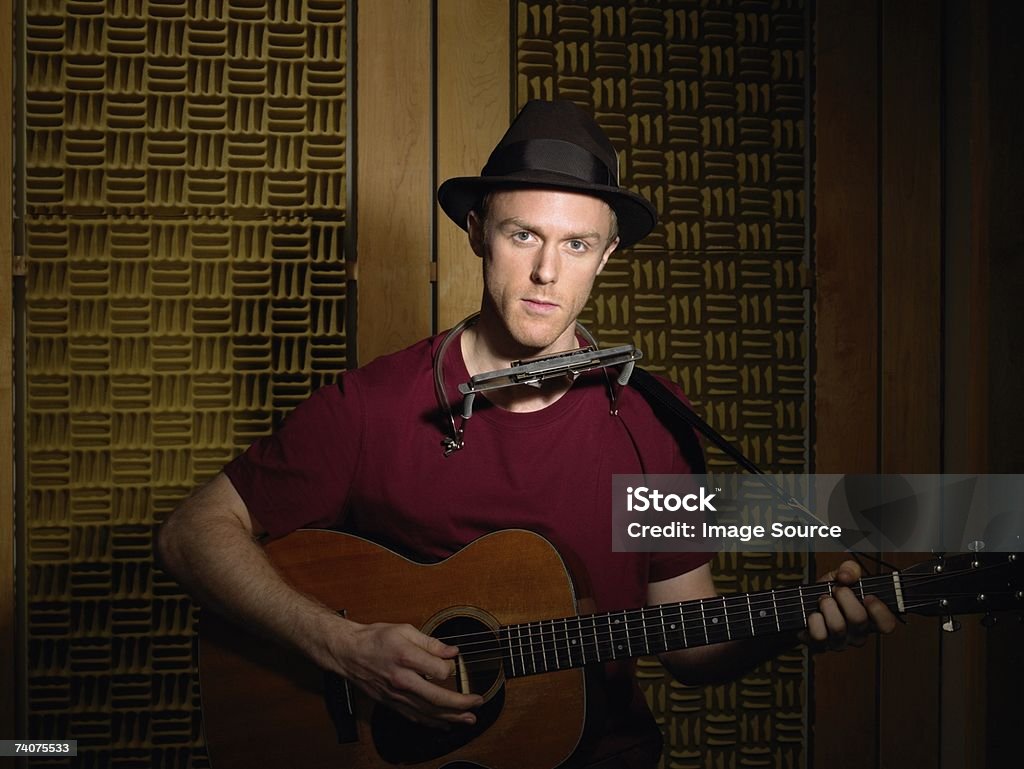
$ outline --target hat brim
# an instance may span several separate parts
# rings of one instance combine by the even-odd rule
[[[438,190],[438,202],[448,217],[463,230],[467,229],[468,215],[486,193],[494,191],[525,188],[566,190],[590,195],[604,200],[615,212],[618,224],[620,248],[627,248],[635,244],[653,230],[657,222],[657,214],[652,204],[644,198],[628,190],[616,187],[585,183],[574,177],[557,173],[534,170],[520,175],[514,174],[497,177],[457,177],[445,181]]]

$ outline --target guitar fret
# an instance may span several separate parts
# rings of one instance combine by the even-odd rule
[[[564,620],[558,620],[550,619],[551,646],[554,663],[554,670],[560,670],[568,666],[564,662],[567,650],[566,646],[560,639],[558,627],[558,622],[564,622]]]
[[[774,590],[753,594],[746,597],[750,608],[751,624],[755,636],[772,634],[781,630],[779,624],[778,611],[776,606]]]
[[[731,632],[728,625],[728,617],[725,606],[725,601],[723,597],[702,599],[702,611],[705,623],[705,636],[708,644],[723,642],[731,639]]]
[[[545,637],[549,642],[548,647],[550,651],[550,660],[548,666],[548,670],[553,669],[558,671],[561,667],[559,661],[557,636],[555,630],[555,620],[549,620],[550,624],[549,636]],[[541,623],[541,629],[543,633],[543,623]]]
[[[527,632],[527,638],[529,646],[531,667],[533,673],[537,673],[538,671],[536,652],[535,653],[533,638],[533,629],[532,624],[526,624]]]
[[[732,640],[750,637],[754,634],[753,630],[751,613],[749,609],[749,599],[742,594],[737,596],[723,596],[723,613],[725,620],[725,625],[728,639]],[[730,601],[734,605],[729,609]]]
[[[660,637],[658,640],[658,649],[657,653],[668,651],[670,647],[667,632],[665,621],[664,608],[661,606],[658,607],[658,621],[656,625],[657,628],[660,632]]]
[[[705,639],[705,643],[708,644],[710,643],[706,619],[703,599],[700,599],[701,619],[704,631]]]
[[[784,589],[773,593],[773,600],[777,600],[776,612],[779,630],[797,629],[806,626],[806,612],[801,589]]]
[[[541,660],[544,667],[544,672],[547,672],[549,669],[544,641],[542,622],[538,627],[538,632],[540,636],[539,642],[541,653]]]
[[[596,618],[592,615],[586,618],[589,620],[590,626],[590,633],[593,637],[594,648],[591,662],[595,662],[600,661],[601,657],[600,652],[599,638],[597,632],[597,625]],[[584,646],[584,661],[587,662],[586,655],[586,646]]]
[[[644,654],[651,654],[650,643],[648,632],[644,607],[641,607],[640,611],[640,615],[642,634],[644,645]]]
[[[522,629],[522,625],[516,625],[516,638],[519,648],[520,668],[521,666],[522,676],[527,674],[525,651],[525,648],[523,642]]]
[[[666,607],[662,607],[662,623],[666,639],[665,646],[666,650],[674,649],[686,648],[685,626],[682,621],[682,604],[677,604]],[[668,611],[668,619],[665,618],[666,608]]]
[[[512,644],[511,631],[511,627],[504,628],[505,639],[508,645],[508,658],[511,668],[511,677],[515,677],[517,675],[515,665],[515,659]]]
[[[587,665],[587,645],[583,639],[583,622],[582,617],[577,617],[577,625],[575,625],[575,640],[572,642],[578,645],[580,652],[580,665]]]
[[[751,629],[751,637],[758,635],[754,625],[754,614],[750,599],[749,592],[746,596],[746,599]]]
[[[616,618],[613,623],[611,614],[609,614],[609,627],[613,658],[625,656],[630,656],[628,646],[628,637],[621,617]]]
[[[571,659],[569,653],[569,645],[567,633],[565,628],[566,624],[566,619],[560,620],[562,626],[561,635],[565,638],[564,642],[560,641],[556,627],[556,620],[551,620],[552,628],[553,644],[555,649],[556,665],[556,669],[560,670],[571,667]]]
[[[631,636],[632,635],[629,624],[629,618],[626,611],[622,611],[622,626],[624,630],[624,634],[626,643],[627,656],[632,657],[634,656],[632,649]]]
[[[684,635],[688,634],[690,644],[695,646],[707,643],[706,636],[706,625],[704,621],[704,614],[702,601],[700,599],[684,603],[682,619],[684,630]],[[703,632],[704,640],[700,640]]]
[[[557,668],[561,670],[567,668],[572,667],[570,646],[567,629],[567,619],[552,620],[552,630],[555,635],[555,644],[557,661]],[[560,623],[560,631],[556,630],[556,623]],[[562,635],[558,635],[559,631]]]
[[[799,597],[800,605],[801,610],[803,615],[803,625],[807,627],[807,613],[806,608],[804,602],[804,598],[802,586],[797,587]]]
[[[774,611],[777,630],[781,632],[782,629],[779,617],[778,609],[776,601],[776,595],[774,587],[771,591],[773,609]]]
[[[653,653],[659,654],[668,650],[669,648],[665,623],[664,611],[664,607],[661,606],[651,607],[658,610],[658,616],[655,625],[655,630],[661,634],[655,638],[657,646]]]

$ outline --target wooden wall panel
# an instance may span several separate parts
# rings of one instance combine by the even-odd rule
[[[945,136],[943,144],[945,278],[944,282],[943,451],[944,471],[974,473],[987,471],[988,411],[988,236],[989,121],[988,22],[987,2],[956,2],[943,3],[945,75],[943,115]],[[966,621],[959,632],[940,636],[942,688],[940,753],[944,767],[985,768],[986,679],[989,662],[986,650],[987,630],[975,621]]]
[[[880,248],[882,303],[881,365],[882,369],[882,417],[881,470],[894,473],[937,472],[941,469],[941,404],[940,400],[942,347],[941,306],[942,258],[942,190],[940,133],[942,121],[940,102],[942,59],[939,6],[926,0],[882,4],[881,125],[881,239]]]
[[[12,148],[14,80],[13,50],[13,32],[14,12],[11,0],[0,0],[0,734],[15,736],[15,613],[14,552],[13,355],[13,303],[12,288],[14,276],[12,233],[12,194],[13,166]]]
[[[861,3],[818,3],[817,88],[817,330],[816,454],[818,471],[899,473],[986,470],[984,395],[988,350],[984,311],[988,269],[985,243],[987,230],[984,30],[962,25],[985,20],[977,5],[956,3],[890,2],[872,5],[869,19]],[[840,665],[855,673],[857,655],[817,660],[815,765],[871,767],[965,767],[986,765],[978,747],[983,727],[983,644],[971,629],[951,638],[940,633],[937,621],[916,617],[877,646],[877,669],[864,664],[859,680],[878,683],[874,725],[856,714],[865,703],[835,693]],[[898,566],[918,560],[915,556],[888,556]],[[865,728],[845,732],[851,716]],[[849,753],[850,742],[867,749]],[[913,739],[907,739],[907,723],[913,723]]]
[[[878,240],[877,135],[878,26],[879,10],[877,2],[846,1],[818,3],[816,25],[816,165],[815,188],[816,243],[815,262],[816,286],[815,313],[816,379],[814,408],[816,437],[815,470],[819,472],[877,472],[878,412]],[[865,749],[874,754],[877,738],[876,643],[857,651],[816,657],[813,663],[814,705],[813,765],[835,769],[863,769]],[[840,555],[822,554],[815,559],[820,572],[836,567],[842,559]],[[848,750],[851,743],[863,747],[860,751]]]
[[[403,348],[429,334],[433,328],[430,285],[434,182],[432,170],[431,4],[414,0],[376,0],[359,4],[356,15],[358,65],[356,69],[356,247],[358,271],[358,364],[365,364],[377,356]]]
[[[878,370],[877,240],[878,236],[877,143],[878,3],[854,0],[817,5],[815,220],[816,224],[816,281],[815,324],[817,364],[814,410],[818,440],[814,451],[817,472],[872,472],[877,470]]]
[[[985,147],[991,154],[989,237],[990,280],[988,300],[992,362],[985,400],[991,403],[988,427],[990,472],[1024,472],[1024,410],[1020,407],[1021,383],[1024,379],[1024,356],[1021,352],[1024,335],[1024,312],[1020,309],[1024,288],[1024,145],[1021,141],[1024,129],[1024,49],[1021,45],[1021,31],[1024,27],[1024,4],[993,1],[986,3],[989,15],[990,125]],[[989,631],[986,639],[989,663],[986,748],[990,767],[1019,765],[1021,754],[1021,726],[1024,722],[1024,667],[1020,663],[1020,652],[1024,647],[1024,623],[1008,622]]]
[[[508,126],[511,116],[510,8],[508,3],[485,0],[437,0],[436,137],[436,164],[437,184],[453,176],[476,176]],[[479,309],[482,290],[481,262],[469,247],[466,235],[435,206],[437,282],[436,331],[450,328],[463,318]]]
[[[942,212],[941,91],[942,87],[941,6],[927,0],[906,0],[882,4],[880,207],[881,215],[880,263],[881,307],[881,471],[885,473],[941,472],[942,437]],[[880,768],[938,766],[940,714],[940,638],[936,619],[916,618],[880,646]],[[907,740],[905,723],[912,713],[917,739]],[[903,555],[890,558],[897,566],[909,565],[919,558]]]

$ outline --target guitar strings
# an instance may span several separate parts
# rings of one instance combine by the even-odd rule
[[[644,651],[634,651],[627,640],[627,652],[616,656],[611,650],[617,638],[606,641],[597,641],[592,645],[573,647],[552,642],[546,645],[534,640],[534,646],[540,643],[542,648],[529,648],[521,643],[519,652],[514,655],[520,659],[521,672],[517,672],[515,662],[511,660],[513,652],[498,651],[504,642],[492,636],[491,643],[485,648],[468,653],[460,651],[467,664],[502,663],[507,659],[512,663],[512,678],[584,666],[582,665],[660,653],[650,650],[649,643],[643,643]],[[696,641],[678,648],[692,648],[716,644],[730,640],[744,640],[753,636],[745,636],[735,639],[717,638],[713,641],[706,639],[702,642],[699,637]],[[593,649],[600,656],[605,651],[604,658],[587,663],[585,659],[587,647]],[[924,601],[917,603],[909,604],[905,607],[910,610],[932,605],[934,601]],[[797,626],[780,630],[775,630],[761,635],[776,635],[787,630],[797,630]],[[549,652],[554,658],[553,668],[547,664],[546,656]],[[565,666],[559,663],[559,653],[571,663]],[[577,663],[572,661],[574,649],[581,662]],[[647,636],[633,635],[633,639],[648,640]],[[495,654],[489,657],[474,657],[470,655]],[[794,617],[802,612],[791,612]]]
[[[732,619],[721,613],[716,613],[709,618],[727,620],[708,625],[708,612],[659,612],[657,607],[649,607],[649,616],[639,617],[637,609],[632,618],[620,616],[620,612],[580,617],[581,623],[575,624],[576,617],[505,626],[496,631],[465,634],[478,638],[458,643],[460,654],[477,654],[477,647],[491,648],[496,643],[503,645],[518,645],[521,649],[530,644],[558,643],[558,637],[569,638],[569,632],[580,636],[601,634],[608,640],[596,642],[608,644],[624,640],[631,646],[633,640],[668,635],[680,635],[685,639],[688,632],[692,634],[695,630],[688,624],[699,619],[695,638],[708,634],[721,635],[724,629],[727,635],[734,629],[744,631],[751,623],[771,626],[772,621],[776,616],[778,625],[785,623],[787,628],[777,628],[753,635],[780,632],[784,629],[797,629],[788,625],[791,619],[802,618],[801,627],[806,627],[806,618],[820,610],[803,606],[785,607],[770,615],[756,618],[749,616]],[[936,604],[939,599],[927,599],[903,604],[907,611]],[[951,593],[943,594],[946,598],[975,597],[975,592]],[[625,629],[614,630],[611,623],[620,619],[625,621]],[[1010,597],[1012,592],[989,593],[990,598]],[[518,635],[512,635],[508,630],[526,629]],[[497,636],[499,631],[507,631],[502,639]],[[596,620],[589,626],[586,621],[592,618]]]
[[[724,609],[728,610],[728,601],[742,601],[747,594],[736,596],[717,596],[641,608],[567,617],[507,625],[503,628],[522,628],[543,623],[570,621],[618,615],[627,620],[644,621],[643,613],[671,608],[675,612],[684,607],[692,607],[691,618],[702,612],[707,613],[709,608],[700,606],[701,601],[712,602],[726,601]],[[772,590],[749,594],[751,599],[749,608],[762,608],[776,604],[779,598],[785,601],[799,598],[802,592],[805,601],[809,598],[819,598],[831,593],[830,587],[838,586],[834,581]],[[962,576],[961,572],[934,574],[900,574],[900,584],[904,587],[915,587],[927,582],[937,582]],[[892,602],[895,603],[895,589],[891,574],[865,578],[848,588],[854,589],[864,585],[866,592],[875,586],[866,583],[877,582],[885,585],[887,590],[893,594]],[[447,637],[458,643],[459,639],[490,635],[494,631],[477,631],[459,636]],[[997,568],[1005,564],[998,563],[976,569],[971,574],[986,569]],[[711,611],[719,611],[721,607],[711,606]],[[687,618],[684,611],[679,618]],[[740,611],[747,607],[740,605]]]
[[[626,621],[646,621],[645,613],[660,611],[685,622],[713,611],[716,615],[724,606],[727,613],[729,600],[740,601],[743,596],[715,596],[702,599],[697,599],[654,606],[545,620],[505,625],[501,628],[507,630],[527,628],[553,622],[559,623],[602,619],[602,627],[606,618],[612,619],[617,616]],[[817,599],[831,593],[837,583],[831,582],[778,589],[750,594],[749,607],[746,601],[738,607],[740,611],[758,609],[776,608],[780,600],[784,602],[810,598]],[[462,646],[470,643],[473,638],[489,639],[494,631],[487,630],[439,638],[444,642]],[[876,581],[883,585],[895,595],[890,574],[882,577],[867,577],[850,588],[856,588],[863,584],[866,592],[875,585],[864,584]],[[934,580],[941,579],[943,575],[921,575],[915,582],[921,579]]]
[[[716,617],[720,611],[725,615],[728,610],[728,601],[741,602],[740,611],[776,607],[779,599],[788,601],[812,598],[816,599],[832,593],[832,588],[839,586],[834,581],[765,591],[737,596],[718,596],[634,609],[513,624],[501,627],[507,630],[536,626],[538,633],[548,632],[539,627],[543,623],[566,623],[594,619],[598,617],[614,619],[614,615],[621,615],[621,620],[646,623],[646,613],[671,611],[673,619],[678,611],[680,622],[713,612]],[[938,574],[900,574],[900,584],[904,589],[963,576],[963,572],[945,572]],[[866,594],[877,585],[885,585],[887,591],[892,593],[895,604],[895,587],[891,574],[864,578],[848,588],[852,589],[863,587]],[[461,646],[472,645],[474,638],[480,638],[482,642],[487,642],[494,637],[494,630],[484,630],[459,635],[440,637],[442,641]],[[968,573],[974,574],[981,571],[1005,566],[1004,561],[979,567]],[[806,606],[802,605],[795,613],[813,613],[817,608],[806,611]],[[719,605],[703,606],[702,602],[715,602]],[[961,595],[950,593],[949,597]]]
[[[499,638],[493,632],[485,639],[459,644],[460,654],[467,655],[493,649],[497,645],[505,646],[514,645],[524,649],[530,645],[539,646],[547,644],[544,649],[557,649],[561,638],[568,638],[568,628],[549,627],[545,629],[538,628],[521,636]],[[666,630],[664,623],[659,627],[657,619],[652,619],[653,630],[645,626],[634,632],[627,627],[624,633],[620,631],[613,635],[608,635],[609,626],[605,622],[586,628],[572,628],[573,632],[588,633],[603,633],[605,640],[595,640],[594,645],[607,645],[622,641],[629,643],[633,640],[674,636],[686,637],[686,630],[676,630],[674,624]],[[767,635],[806,626],[806,618],[815,613],[821,613],[816,609],[805,612],[801,609],[796,608],[778,612],[779,624],[785,621],[788,626],[782,629],[774,628],[754,635]],[[709,634],[698,630],[695,640],[712,635],[720,636],[727,625],[717,624],[708,628]],[[743,630],[750,626],[750,619],[730,620],[728,627]],[[929,600],[904,605],[908,610],[932,605],[935,601]],[[805,620],[798,626],[790,627],[787,622],[798,617]],[[949,597],[973,596],[974,593],[950,593]],[[545,623],[560,623],[562,620],[544,620]],[[577,645],[570,642],[566,649]],[[1011,595],[997,593],[992,595]],[[471,647],[483,647],[483,650]],[[591,641],[584,641],[589,646]],[[753,636],[743,635],[748,638]]]

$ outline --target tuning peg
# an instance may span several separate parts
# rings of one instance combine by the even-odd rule
[[[951,615],[946,615],[942,617],[942,630],[946,632],[955,632],[961,630],[961,623]]]
[[[987,614],[981,619],[981,624],[986,628],[994,626],[997,623],[998,617],[992,614]]]

